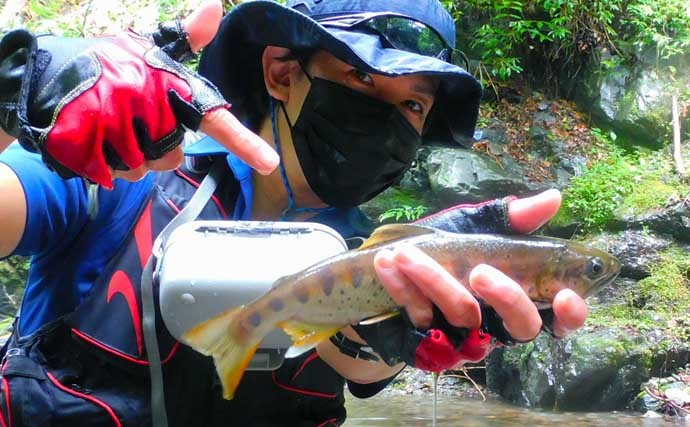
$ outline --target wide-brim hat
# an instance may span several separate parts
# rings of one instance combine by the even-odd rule
[[[393,1],[389,0],[291,0],[286,7],[273,1],[256,0],[243,3],[233,8],[223,19],[216,37],[203,51],[198,71],[215,84],[232,106],[233,113],[252,128],[257,129],[268,110],[268,95],[264,86],[261,57],[266,46],[278,46],[301,52],[322,49],[362,71],[392,77],[415,74],[435,75],[440,81],[433,108],[425,127],[424,140],[466,142],[472,137],[477,119],[482,88],[478,81],[464,69],[447,61],[449,52],[455,47],[455,28],[451,17],[436,0]],[[388,36],[387,32],[399,31],[399,22],[409,34]],[[436,52],[439,40],[447,48],[442,52]]]

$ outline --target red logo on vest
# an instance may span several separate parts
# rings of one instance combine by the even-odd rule
[[[121,294],[124,298],[130,311],[136,339],[139,357],[143,354],[143,347],[141,317],[135,290],[130,278],[125,272],[118,270],[113,274],[108,285],[107,294],[107,302],[109,303],[116,294]],[[153,243],[151,221],[151,202],[149,202],[134,230],[134,235],[142,268],[143,269],[151,253]]]

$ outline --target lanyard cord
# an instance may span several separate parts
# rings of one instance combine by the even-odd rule
[[[306,212],[319,213],[330,213],[337,209],[333,207],[313,208],[306,207],[302,208],[294,208],[294,195],[288,179],[282,158],[282,154],[279,133],[278,133],[276,116],[275,111],[275,101],[273,97],[269,97],[270,103],[269,107],[271,116],[271,122],[275,149],[281,160],[279,164],[281,177],[288,196],[288,206],[282,211],[280,219],[283,220],[288,220],[300,213]],[[284,104],[280,101],[280,106],[284,114],[286,120],[290,128],[292,129],[292,125],[285,109]]]

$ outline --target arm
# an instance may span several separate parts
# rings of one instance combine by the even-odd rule
[[[126,31],[114,36],[80,39],[65,38],[47,35],[38,37],[24,30],[11,30],[0,41],[0,128],[17,139],[28,150],[40,152],[44,161],[63,178],[79,175],[108,188],[112,188],[112,179],[119,177],[137,181],[149,170],[173,169],[179,165],[183,157],[179,146],[185,129],[200,129],[220,142],[261,173],[270,173],[278,163],[278,156],[262,139],[247,129],[227,110],[230,106],[213,84],[185,67],[177,60],[185,57],[185,50],[198,49],[210,41],[217,30],[222,14],[220,1],[207,3],[184,21],[183,26],[163,27],[151,37]],[[0,139],[0,149],[7,145],[8,138],[3,135]]]
[[[26,199],[23,188],[18,178],[12,169],[6,165],[0,162],[0,200],[3,200],[0,204],[0,258],[4,258],[12,253],[19,243],[23,235],[26,223]],[[5,148],[0,142],[0,148]]]
[[[0,153],[1,153],[8,147],[11,142],[13,142],[15,138],[0,130]]]
[[[400,372],[403,368],[405,364],[401,363],[391,366],[382,361],[375,362],[359,359],[355,359],[342,353],[334,344],[327,340],[318,344],[317,349],[319,356],[337,372],[346,379],[362,384],[377,382],[391,377]],[[351,327],[347,327],[342,332],[348,338],[356,342],[367,345],[366,343]]]

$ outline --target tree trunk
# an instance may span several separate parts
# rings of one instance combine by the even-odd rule
[[[681,179],[685,179],[686,178],[682,155],[681,148],[681,139],[680,116],[677,96],[674,92],[672,96],[672,115],[673,137],[673,150],[676,170]]]

